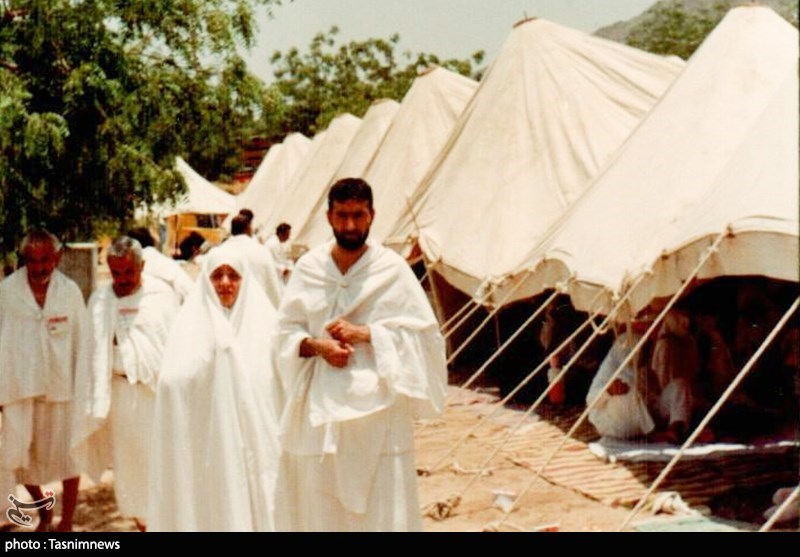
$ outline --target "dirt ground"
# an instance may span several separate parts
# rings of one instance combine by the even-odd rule
[[[614,530],[628,514],[624,509],[614,509],[565,488],[538,479],[525,499],[521,508],[513,513],[504,530],[512,530],[518,527],[532,529],[553,524],[559,531],[601,531]],[[504,513],[494,504],[493,490],[520,491],[531,478],[531,472],[504,459],[499,459],[489,465],[490,475],[482,476],[468,492],[450,518],[440,521],[425,517],[425,530],[430,531],[481,531],[490,523],[500,519]],[[119,515],[113,496],[113,473],[107,472],[99,485],[91,485],[87,477],[83,479],[75,519],[75,531],[137,531],[134,522]],[[484,444],[474,445],[467,444],[456,455],[458,473],[447,467],[428,476],[419,478],[419,495],[421,506],[447,498],[462,489],[472,478],[468,468],[480,465],[487,455]],[[451,445],[451,432],[465,432],[473,423],[463,419],[463,413],[447,413],[439,420],[418,425],[416,459],[421,468],[439,459]],[[48,488],[54,489],[58,500],[61,492],[60,484],[49,484]],[[18,486],[18,497],[26,497],[24,489]],[[56,508],[56,523],[60,516],[60,502]],[[25,531],[21,527],[12,531]],[[446,430],[447,436],[440,435]]]
[[[418,468],[427,471],[438,465],[431,473],[419,476],[419,497],[423,512],[440,509],[456,495],[461,495],[459,504],[449,507],[450,515],[442,521],[425,515],[424,529],[431,532],[486,531],[549,531],[572,532],[617,531],[629,513],[629,508],[601,503],[574,490],[536,477],[530,468],[521,465],[507,449],[500,450],[495,458],[489,459],[521,412],[503,409],[500,417],[487,421],[485,426],[467,439],[459,449],[449,454],[454,443],[465,436],[494,408],[491,397],[451,389],[448,409],[440,419],[418,423],[416,431],[416,458]],[[119,515],[113,496],[113,473],[107,472],[99,486],[84,479],[75,518],[75,530],[80,531],[137,531],[134,522]],[[760,523],[760,513],[767,505],[773,486],[725,496],[714,513],[742,520],[744,509],[751,509],[749,519]],[[528,492],[503,525],[497,524],[506,513],[499,507],[524,491]],[[522,441],[535,448],[535,441],[525,441],[526,429],[522,427],[517,434],[517,445]],[[653,520],[650,511],[643,511],[634,521]],[[61,490],[59,484],[50,484],[49,488],[55,489],[57,499]],[[17,497],[25,497],[24,489],[18,487]],[[60,504],[56,509],[56,521],[60,514]],[[751,525],[748,529],[756,529],[758,525]]]

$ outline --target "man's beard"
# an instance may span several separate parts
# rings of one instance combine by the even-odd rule
[[[334,230],[334,236],[339,246],[346,251],[358,251],[365,243],[369,234],[369,229],[365,233],[361,234],[348,236],[346,233],[339,233]]]

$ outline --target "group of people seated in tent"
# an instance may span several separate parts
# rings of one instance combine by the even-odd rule
[[[601,436],[626,439],[641,438],[656,442],[680,443],[691,433],[766,339],[789,304],[786,297],[792,293],[791,286],[754,279],[741,279],[727,283],[709,283],[668,311],[661,322],[635,354],[630,354],[650,327],[663,304],[652,304],[630,322],[616,326],[613,344],[594,374],[585,401],[590,408],[589,419]],[[700,442],[718,439],[736,441],[762,436],[790,434],[796,430],[800,379],[800,328],[796,320],[788,323],[757,361],[749,374],[698,438]],[[597,352],[588,350],[583,371],[578,364],[578,375],[595,365]]]

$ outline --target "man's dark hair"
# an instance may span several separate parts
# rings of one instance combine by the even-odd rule
[[[247,229],[251,222],[249,218],[245,215],[239,214],[232,219],[231,226],[231,234],[234,236],[244,234],[247,232]]]
[[[126,235],[131,238],[137,240],[140,244],[142,248],[151,247],[155,245],[154,239],[148,229],[144,227],[138,227],[129,230]]]
[[[287,223],[280,223],[276,228],[276,234],[280,236],[289,233],[291,229],[291,225]]]
[[[195,231],[194,231],[179,244],[180,258],[188,261],[198,251],[205,241],[204,237]]]
[[[248,208],[244,208],[239,210],[239,215],[245,216],[251,223],[254,218],[254,212]]]
[[[334,202],[344,202],[352,200],[363,201],[367,201],[370,208],[372,208],[373,202],[372,190],[369,184],[361,178],[344,178],[339,180],[331,186],[328,195],[328,209],[332,210]]]

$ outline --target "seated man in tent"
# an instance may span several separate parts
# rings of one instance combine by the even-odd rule
[[[656,410],[658,419],[662,420],[664,430],[654,435],[654,440],[676,443],[684,440],[690,431],[696,408],[699,404],[697,388],[700,370],[700,358],[696,342],[690,328],[691,322],[689,314],[682,310],[672,309],[665,317],[657,337],[650,366],[657,382],[656,392],[650,391],[652,403]]]
[[[648,353],[648,344],[629,362],[604,393],[600,394],[604,387],[638,341],[649,324],[645,321],[633,321],[633,333],[624,332],[619,335],[591,384],[587,400],[587,405],[600,395],[600,399],[589,415],[589,419],[602,436],[626,439],[644,437],[657,442],[677,443],[685,439],[696,413],[698,376],[700,363],[696,343],[691,334],[689,315],[681,310],[672,310],[665,318],[652,349],[652,358]],[[709,434],[704,434],[702,439],[709,440]]]
[[[641,364],[648,359],[642,357],[642,351],[627,363],[618,377],[612,381],[608,388],[603,392],[606,385],[641,337],[636,330],[632,334],[624,330],[618,334],[608,354],[602,363],[590,386],[586,399],[587,407],[599,397],[598,401],[587,417],[601,436],[622,439],[641,438],[651,433],[655,428],[655,423],[647,406],[646,380],[646,367]]]

